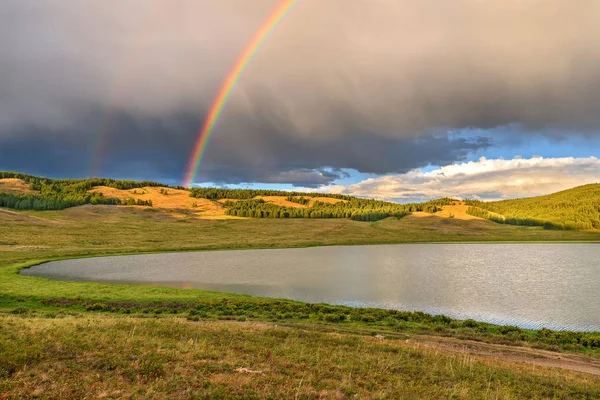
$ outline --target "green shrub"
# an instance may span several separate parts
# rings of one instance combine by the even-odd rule
[[[467,319],[462,322],[462,326],[464,327],[473,328],[477,328],[479,325],[480,324],[476,321],[472,319]]]
[[[101,303],[95,303],[85,306],[85,308],[88,311],[105,311],[109,310],[109,307]]]

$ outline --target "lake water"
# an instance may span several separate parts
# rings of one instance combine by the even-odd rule
[[[299,249],[278,249],[173,253],[78,259],[52,262],[24,270],[22,274],[65,280],[162,285],[234,292],[262,296],[363,307],[372,307],[423,311],[462,319],[471,318],[492,323],[517,325],[523,327],[600,331],[600,244],[400,244],[394,245],[318,247]]]

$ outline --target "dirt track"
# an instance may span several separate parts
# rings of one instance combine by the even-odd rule
[[[537,366],[551,368],[557,368],[566,370],[591,374],[596,376],[600,376],[600,360],[581,355],[561,353],[524,347],[492,344],[448,338],[421,336],[417,336],[406,341],[407,344],[416,348],[430,348],[458,354],[467,354],[476,358],[482,361],[501,361],[512,362],[531,365],[533,367]]]

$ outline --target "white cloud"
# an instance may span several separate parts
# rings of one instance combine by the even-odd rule
[[[600,182],[600,159],[593,157],[583,158],[566,157],[558,158],[535,157],[528,159],[517,157],[513,159],[487,159],[483,157],[476,161],[447,165],[431,171],[414,170],[404,174],[389,175],[364,180],[352,185],[323,187],[323,191],[402,202],[444,197],[487,199],[499,199],[543,195],[585,184]]]

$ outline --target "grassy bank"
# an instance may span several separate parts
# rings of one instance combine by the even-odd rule
[[[441,242],[471,242],[600,241],[600,232],[572,231],[550,231],[537,227],[521,227],[496,224],[486,220],[464,220],[433,217],[406,217],[400,220],[392,219],[369,223],[346,220],[314,220],[306,219],[275,220],[267,219],[209,220],[176,217],[172,214],[147,208],[104,206],[84,206],[61,211],[29,212],[0,211],[0,308],[15,305],[14,301],[38,303],[42,299],[63,297],[70,298],[80,297],[91,300],[173,300],[190,301],[197,298],[216,296],[207,292],[150,287],[60,282],[16,275],[19,269],[43,261],[64,258],[147,252],[286,247],[301,247],[323,245]]]
[[[396,243],[441,242],[560,241],[600,241],[600,231],[550,231],[535,227],[501,225],[481,219],[465,220],[446,218],[409,216],[398,220],[393,218],[371,223],[343,220],[294,219],[290,220],[249,219],[233,220],[204,220],[150,208],[106,206],[84,206],[60,211],[30,212],[16,212],[0,209],[0,262],[8,260],[27,260],[52,256],[90,254],[131,251],[285,247],[318,245]]]
[[[540,392],[540,397],[595,397],[599,380],[570,373],[529,372],[513,364],[494,365],[484,360],[466,363],[458,356],[439,350],[437,354],[423,350],[381,343],[369,337],[382,334],[400,344],[408,337],[428,335],[598,356],[600,347],[600,334],[593,334],[527,330],[391,310],[361,309],[258,298],[242,295],[171,288],[54,281],[17,275],[20,269],[43,261],[63,258],[146,252],[390,243],[538,241],[600,241],[600,232],[544,230],[540,228],[500,225],[487,221],[430,217],[393,219],[370,223],[342,220],[206,220],[177,217],[167,212],[133,207],[87,206],[60,211],[38,212],[0,212],[0,392],[11,398],[24,398],[29,392],[46,398],[67,397],[162,397],[169,392],[174,399],[192,397],[188,389],[205,397],[246,393],[260,397],[319,397],[369,396],[394,397],[389,393],[414,394],[425,397],[475,397],[474,393],[496,394],[498,398],[521,397]],[[323,348],[322,363],[299,358],[297,352],[307,348]],[[276,369],[268,359],[263,363],[244,355],[265,352],[278,353]],[[204,342],[200,347],[187,346],[191,337]],[[236,372],[236,368],[250,368],[264,373]],[[317,377],[329,371],[331,377],[320,382]],[[303,374],[288,371],[280,365],[289,365]],[[529,383],[520,388],[516,383],[520,378]],[[206,349],[217,348],[220,359]],[[280,346],[296,336],[289,348]],[[182,360],[195,360],[192,367]],[[434,379],[421,378],[428,372]]]
[[[482,398],[554,398],[587,399],[600,397],[600,381],[587,374],[526,366],[507,359],[490,360],[466,353],[451,353],[410,341],[292,329],[266,324],[220,322],[199,323],[173,318],[150,319],[138,318],[110,318],[98,316],[66,317],[57,319],[2,317],[0,333],[0,372],[0,391],[6,399],[47,398],[304,398]]]
[[[522,342],[577,351],[595,352],[600,345],[595,335],[588,337],[558,337],[559,333],[548,334],[518,329],[502,331],[492,325],[469,322],[469,326],[446,319],[428,319],[417,314],[409,318],[407,313],[395,315],[395,311],[371,310],[354,310],[344,307],[327,306],[326,310],[311,310],[299,302],[262,300],[243,295],[161,287],[102,284],[83,282],[62,282],[18,275],[19,270],[44,261],[64,258],[145,252],[310,246],[319,245],[426,242],[513,241],[587,241],[600,240],[600,232],[550,231],[535,227],[518,227],[495,224],[484,220],[459,220],[431,217],[392,219],[371,223],[342,220],[273,220],[269,219],[223,220],[179,219],[168,213],[135,207],[88,206],[59,211],[16,213],[1,213],[0,235],[3,239],[0,255],[0,311],[17,312],[67,310],[81,312],[93,311],[118,313],[177,314],[196,319],[229,319],[346,324],[356,328],[419,331],[466,337],[479,340]],[[239,306],[222,310],[212,304],[228,298]]]

